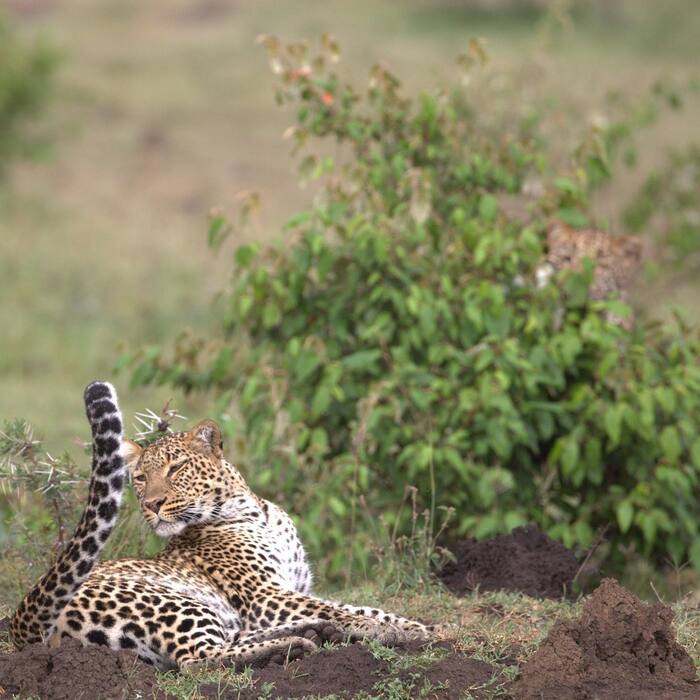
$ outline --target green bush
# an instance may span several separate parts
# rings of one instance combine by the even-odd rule
[[[482,107],[483,92],[460,89],[408,98],[401,94],[398,80],[384,69],[374,68],[365,93],[341,81],[331,69],[337,48],[327,39],[318,58],[267,37],[273,70],[280,76],[279,102],[296,107],[297,124],[289,132],[302,152],[302,175],[319,181],[315,207],[290,219],[277,246],[241,245],[235,253],[235,272],[220,341],[206,342],[183,335],[171,356],[154,347],[123,360],[132,363],[134,384],[164,383],[190,390],[215,389],[220,418],[254,487],[298,513],[303,537],[330,576],[368,562],[377,527],[405,531],[412,519],[399,511],[407,485],[415,486],[434,526],[438,506],[452,506],[451,534],[487,537],[532,520],[568,546],[586,548],[601,529],[618,555],[623,546],[659,560],[700,561],[698,478],[700,471],[700,375],[697,340],[681,323],[672,331],[637,321],[631,331],[606,323],[604,310],[627,311],[619,302],[590,302],[586,293],[593,269],[560,275],[541,290],[534,283],[534,269],[541,259],[544,227],[552,214],[580,223],[589,220],[588,192],[613,174],[612,152],[626,143],[639,115],[585,135],[575,163],[564,170],[537,111],[505,92]],[[210,242],[217,246],[235,227],[220,214],[211,220]],[[459,63],[473,76],[484,56],[475,42]]]
[[[38,146],[38,139],[28,131],[28,122],[40,113],[51,91],[54,71],[58,58],[54,51],[43,45],[27,47],[18,40],[8,24],[0,17],[0,175],[12,157],[28,155]]]

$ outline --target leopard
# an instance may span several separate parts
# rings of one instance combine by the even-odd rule
[[[185,431],[167,433],[144,447],[125,438],[116,390],[109,382],[99,381],[88,385],[83,396],[92,434],[92,463],[87,502],[75,532],[55,561],[22,600],[11,621],[10,635],[16,649],[38,642],[56,646],[65,638],[74,638],[86,645],[101,645],[116,650],[128,650],[160,670],[192,670],[213,666],[246,666],[296,658],[317,648],[322,642],[368,639],[385,644],[441,639],[446,637],[446,626],[417,621],[368,606],[353,606],[314,595],[310,561],[291,517],[281,507],[255,494],[239,470],[224,458],[221,428],[210,418]],[[101,561],[101,554],[116,524],[125,487],[130,479],[143,516],[153,531],[166,539],[165,549],[151,558],[120,558]]]
[[[553,274],[563,270],[582,271],[584,258],[589,258],[595,265],[593,276],[589,290],[589,298],[594,301],[614,298],[629,304],[629,291],[635,281],[643,259],[644,249],[642,238],[636,235],[614,235],[595,229],[577,229],[555,219],[548,227],[546,236],[547,253],[543,264],[536,269],[537,284],[541,287],[548,283]],[[634,316],[623,317],[607,311],[604,317],[614,325],[630,328],[634,322]]]

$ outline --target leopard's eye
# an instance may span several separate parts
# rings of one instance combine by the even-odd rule
[[[170,478],[180,470],[183,466],[189,462],[189,459],[183,459],[168,466],[167,476]]]
[[[144,475],[142,474],[134,474],[132,477],[132,481],[134,485],[136,485],[140,486],[144,484],[146,479]]]

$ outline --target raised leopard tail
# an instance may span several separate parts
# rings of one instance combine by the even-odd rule
[[[56,561],[24,598],[13,617],[10,631],[12,641],[18,649],[27,644],[48,641],[54,630],[58,616],[93,569],[108,538],[116,523],[127,469],[120,453],[123,436],[123,423],[114,386],[105,382],[95,382],[87,386],[84,395],[87,416],[92,430],[92,468],[88,501],[76,531]]]

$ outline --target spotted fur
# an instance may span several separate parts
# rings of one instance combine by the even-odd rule
[[[641,238],[633,235],[613,235],[593,229],[575,229],[555,220],[549,227],[547,233],[547,254],[545,264],[536,270],[539,284],[545,284],[554,273],[567,269],[582,271],[584,258],[589,258],[595,265],[592,281],[589,290],[589,295],[592,300],[600,300],[616,298],[628,303],[628,291],[633,283],[642,259],[643,247]],[[608,313],[608,320],[617,325],[627,326],[631,321]]]
[[[57,601],[46,586],[56,567],[41,579],[14,616],[13,630],[26,631],[13,637],[20,645],[44,635],[27,636],[26,630],[34,629],[27,601],[39,598],[50,608],[49,619],[56,617],[53,640],[71,636],[86,643],[130,650],[162,669],[212,664],[248,663],[277,654],[295,654],[311,649],[333,629],[353,638],[370,638],[385,642],[428,639],[440,631],[435,627],[370,608],[355,607],[311,596],[311,575],[307,557],[291,519],[282,509],[254,494],[236,468],[223,458],[220,429],[208,419],[187,432],[167,435],[145,448],[124,440],[121,452],[132,473],[132,479],[144,516],[156,533],[171,539],[163,552],[150,560],[124,559],[101,562]],[[85,533],[80,527],[66,552],[80,551]],[[92,487],[87,513],[94,513],[96,487]],[[123,464],[110,450],[112,465]],[[75,563],[69,555],[69,570],[74,569],[82,559]],[[107,532],[101,523],[99,533]]]
[[[102,549],[116,523],[122,496],[124,482],[127,477],[127,468],[120,454],[122,439],[122,419],[115,391],[111,384],[96,381],[86,388],[84,396],[86,411],[92,433],[92,473],[89,488],[88,504],[77,528],[68,545],[48,572],[41,578],[24,599],[12,619],[11,636],[16,647],[20,648],[29,643],[47,641],[53,634],[58,617],[93,570]]]

